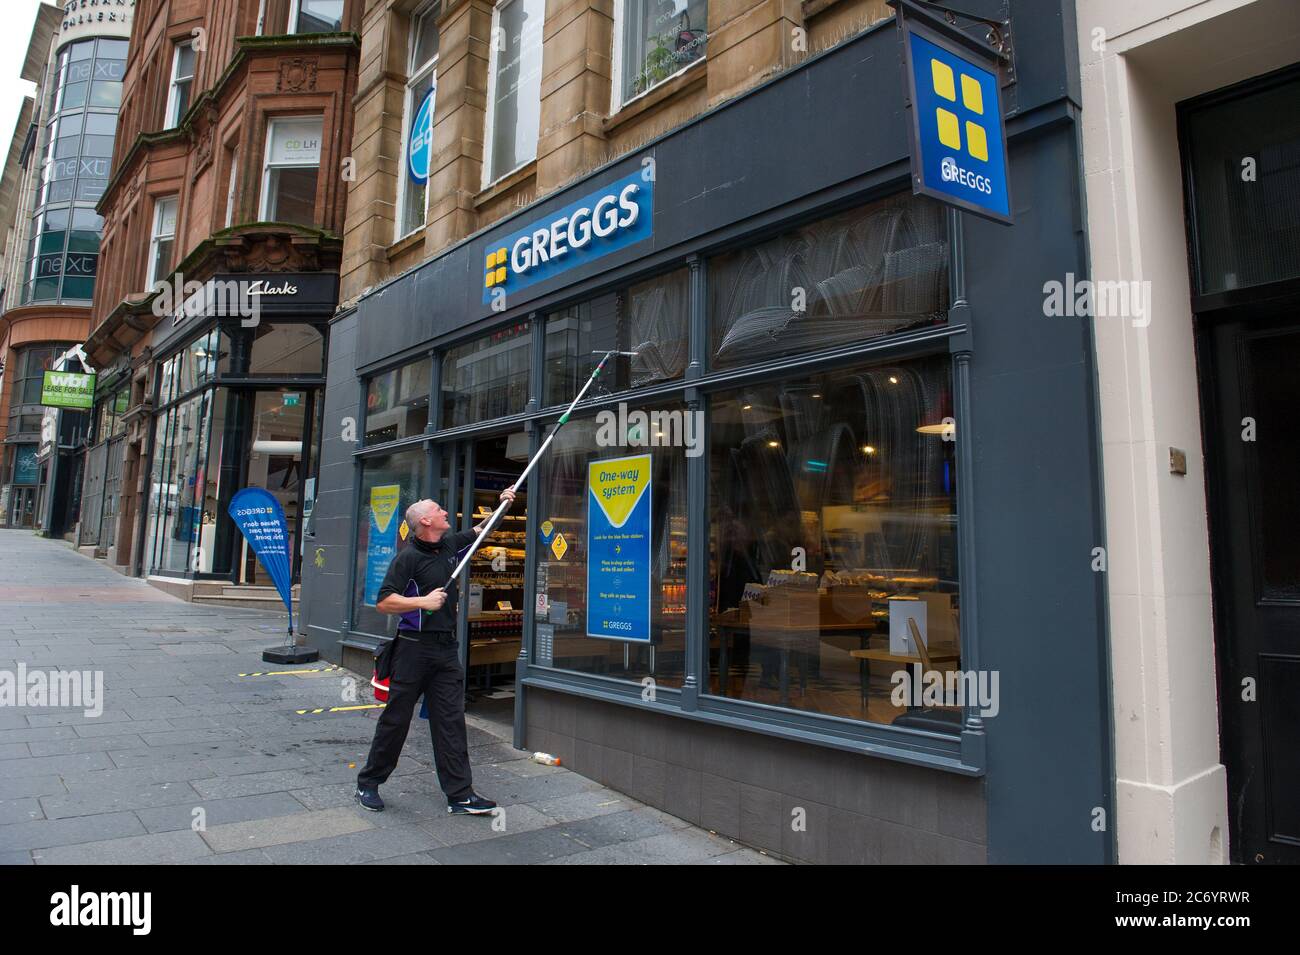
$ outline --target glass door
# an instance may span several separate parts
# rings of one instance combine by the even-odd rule
[[[312,420],[313,390],[282,388],[254,391],[249,402],[252,419],[248,431],[246,474],[242,486],[263,488],[274,496],[282,507],[292,548],[294,576],[298,574],[300,562],[300,539],[303,504],[304,474],[307,468],[311,439],[309,424]],[[236,564],[240,582],[268,586],[272,585],[272,581],[241,537],[238,543],[240,557]]]
[[[513,697],[513,667],[522,646],[525,591],[524,559],[526,538],[527,492],[521,488],[515,503],[476,552],[461,580],[458,630],[471,700],[486,704],[491,700],[508,700]],[[515,482],[528,460],[529,440],[525,431],[441,446],[434,500],[455,502],[443,505],[454,515],[453,528],[463,531],[487,520],[498,503],[501,491]]]

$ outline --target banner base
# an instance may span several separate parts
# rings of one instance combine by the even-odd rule
[[[299,664],[315,662],[319,659],[319,651],[309,647],[300,647],[280,646],[264,650],[262,656],[263,662],[282,664]]]

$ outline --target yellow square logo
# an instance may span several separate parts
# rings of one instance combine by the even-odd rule
[[[966,124],[967,147],[970,154],[975,158],[982,161],[989,161],[986,134],[984,128],[975,123],[968,120]]]
[[[933,88],[936,94],[948,100],[955,102],[956,96],[954,78],[954,73],[951,67],[937,59],[931,59],[931,68]]]
[[[960,150],[961,146],[958,117],[951,111],[941,108],[936,108],[936,119],[939,141],[948,148]]]
[[[961,80],[963,105],[970,111],[977,114],[983,114],[982,89],[977,79],[962,73]]]
[[[507,249],[503,247],[493,252],[488,253],[485,259],[485,288],[490,288],[505,282],[508,274],[507,261]]]

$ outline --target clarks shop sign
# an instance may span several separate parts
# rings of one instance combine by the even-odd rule
[[[266,313],[332,313],[337,297],[337,277],[330,273],[218,274],[204,282],[185,281],[179,272],[168,282],[160,283],[153,307],[158,315],[171,314],[173,328],[197,317],[246,318]]]
[[[491,305],[508,295],[651,237],[653,233],[653,166],[647,166],[507,235],[483,244],[484,270],[483,303]]]

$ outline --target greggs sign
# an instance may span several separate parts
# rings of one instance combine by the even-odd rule
[[[503,294],[507,295],[653,236],[653,181],[650,171],[636,172],[580,199],[527,227],[485,244],[483,248],[484,266],[483,303],[492,305]]]

